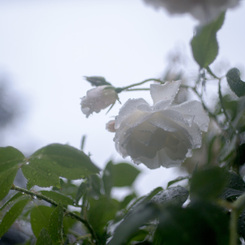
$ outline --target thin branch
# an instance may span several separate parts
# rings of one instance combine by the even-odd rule
[[[116,92],[119,93],[126,90],[129,91],[127,90],[133,87],[142,85],[148,82],[153,81],[161,83],[163,83],[163,81],[159,79],[151,78],[149,79],[147,79],[141,82],[133,84],[128,86],[123,87],[119,88],[121,87],[115,89]]]
[[[57,206],[59,206],[59,204],[53,200],[45,196],[38,192],[34,192],[17,186],[16,185],[12,185],[11,189],[17,191],[24,193],[31,196],[31,197],[40,199],[45,201],[56,207]],[[68,210],[67,208],[63,207],[63,210],[66,215],[76,219],[77,220],[84,224],[85,227],[87,228],[91,235],[94,240],[97,241],[97,237],[93,229],[87,221],[78,215]]]
[[[214,76],[212,77],[219,80],[222,78],[220,78],[214,74],[210,68],[211,67],[207,67],[206,69],[211,76]]]

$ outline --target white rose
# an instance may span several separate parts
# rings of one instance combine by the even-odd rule
[[[240,1],[238,0],[144,0],[144,2],[151,5],[157,9],[160,8],[166,8],[169,13],[173,14],[190,13],[193,17],[197,19],[202,23],[204,24],[209,22],[215,19],[224,11],[229,8],[232,8],[238,5]]]
[[[106,86],[99,86],[88,91],[87,92],[86,96],[84,96],[81,100],[81,109],[82,111],[86,116],[87,117],[94,112],[98,113],[99,112],[109,106],[115,103],[118,97],[116,92],[114,88],[110,86],[104,85]]]
[[[167,167],[172,167],[177,166],[185,160],[185,158],[191,156],[191,150],[200,147],[202,139],[201,131],[207,131],[209,122],[209,118],[199,101],[189,101],[179,104],[174,103],[175,98],[179,90],[180,84],[179,80],[174,82],[168,82],[163,85],[156,84],[152,84],[150,88],[151,96],[153,100],[153,105],[151,106],[143,99],[131,99],[127,101],[121,109],[115,121],[115,127],[116,133],[114,139],[117,151],[124,157],[130,156],[135,164],[143,163],[148,167],[152,169],[162,166]]]

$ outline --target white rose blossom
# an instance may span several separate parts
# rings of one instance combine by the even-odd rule
[[[153,102],[152,107],[143,99],[129,99],[120,110],[118,115],[115,120],[115,129],[116,131],[114,139],[117,151],[124,157],[130,156],[135,164],[143,163],[152,170],[161,166],[167,167],[174,167],[180,165],[186,158],[191,156],[191,149],[200,148],[202,139],[201,131],[207,131],[209,123],[209,118],[207,114],[204,110],[200,102],[193,100],[178,104],[175,104],[174,101],[181,85],[181,81],[167,82],[162,85],[153,83],[150,87],[150,91]]]
[[[99,86],[90,90],[88,90],[86,96],[84,96],[81,100],[81,109],[82,111],[86,116],[87,117],[94,112],[98,113],[102,110],[115,103],[118,98],[118,96],[114,88],[110,86],[105,85],[103,86]]]
[[[193,17],[200,21],[203,25],[215,19],[224,11],[229,8],[233,8],[239,4],[240,0],[144,0],[144,2],[152,6],[157,9],[160,8],[166,8],[169,13],[174,14],[190,13]]]

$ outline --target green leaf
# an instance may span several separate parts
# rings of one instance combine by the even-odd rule
[[[69,216],[64,216],[63,221],[63,228],[64,234],[67,234],[69,230],[73,227],[74,227],[74,225],[77,221],[76,219],[72,218]]]
[[[62,244],[63,234],[63,216],[64,216],[63,212],[63,208],[61,206],[57,206],[52,213],[50,217],[48,229],[48,231],[52,239],[55,244]]]
[[[79,202],[81,198],[82,197],[86,194],[88,190],[87,191],[88,187],[88,184],[83,182],[82,182],[78,188],[77,191],[75,200],[77,205],[78,205]]]
[[[154,219],[159,215],[159,211],[157,207],[154,203],[146,203],[148,204],[143,204],[138,206],[131,214],[124,218],[122,222],[118,225],[111,240],[109,241],[108,245],[129,244],[128,242],[134,235],[135,237],[140,228],[141,227],[150,221]]]
[[[0,211],[4,210],[5,208],[10,206],[16,202],[17,199],[18,201],[18,199],[23,197],[23,194],[19,192],[18,192],[9,199],[0,207]]]
[[[118,201],[114,200],[115,199],[110,199],[104,196],[101,196],[98,200],[92,199],[89,200],[90,208],[87,212],[88,220],[97,234],[102,235],[109,221],[113,219],[118,209],[119,204]]]
[[[47,187],[52,186],[59,187],[60,185],[59,177],[60,177],[58,172],[56,170],[57,165],[56,163],[46,159],[35,159],[34,157],[28,165],[24,165],[22,168],[22,171],[26,179],[28,180],[27,187],[29,190],[32,186],[37,185],[41,187]]]
[[[184,203],[187,199],[189,194],[187,190],[184,187],[180,186],[175,186],[177,187],[172,187],[165,190],[163,190],[159,192],[154,196],[152,197],[151,202],[153,202],[162,205],[170,204],[171,203],[172,205],[176,205],[180,206],[184,204]]]
[[[92,174],[99,172],[99,168],[94,165],[88,156],[81,151],[75,148],[68,145],[56,144],[51,144],[36,151],[30,158],[29,164],[22,167],[23,174],[28,180],[28,187],[35,185],[43,187],[54,186],[59,186],[59,177],[62,177],[70,179],[79,179],[87,177]]]
[[[196,33],[191,42],[192,51],[194,58],[201,68],[205,68],[211,64],[215,59],[218,53],[218,44],[216,36],[217,31],[220,29],[224,21],[225,14],[223,12],[215,21],[207,25],[199,27],[199,28]]]
[[[137,177],[140,172],[138,169],[131,165],[127,163],[123,163],[115,164],[114,165],[112,161],[109,161],[103,173],[103,177],[102,177],[106,194],[109,196],[112,188],[115,187],[120,187],[131,186]]]
[[[124,198],[120,203],[120,209],[122,209],[126,208],[129,203],[134,199],[137,197],[135,193],[132,193],[130,194],[125,197]]]
[[[128,215],[132,213],[133,212],[138,209],[138,207],[142,206],[142,205],[147,203],[155,196],[162,191],[163,191],[163,188],[162,187],[158,187],[154,189],[150,192],[150,193],[144,196],[139,197],[129,208],[128,211]]]
[[[221,196],[223,198],[227,200],[232,202],[234,201],[241,195],[245,192],[245,184],[241,176],[232,171],[229,171],[227,174],[227,185]]]
[[[118,163],[120,164],[113,165],[112,168],[113,185],[114,187],[118,187],[131,186],[140,172],[138,169],[131,165],[127,163]]]
[[[183,180],[189,179],[189,176],[180,176],[175,179],[168,182],[167,187],[167,188],[174,184],[179,182]]]
[[[50,236],[47,230],[48,229],[43,228],[40,233],[40,234],[37,239],[36,245],[51,245],[53,244]]]
[[[106,166],[103,172],[103,176],[102,177],[103,183],[105,194],[109,197],[110,197],[111,191],[113,187],[114,183],[113,182],[112,170],[113,166],[113,162],[111,161],[109,161]]]
[[[200,201],[193,204],[186,208],[171,206],[167,207],[160,215],[160,219],[159,224],[154,236],[153,245],[177,245],[179,244],[184,245],[196,244],[194,245],[205,245],[210,244],[214,245],[217,244],[228,245],[229,241],[229,217],[224,211],[224,210],[211,204]]]
[[[49,198],[53,200],[58,204],[63,206],[74,205],[74,201],[70,198],[69,197],[57,192],[53,191],[40,191],[40,193]]]
[[[25,156],[19,151],[15,148],[11,147],[0,147],[0,196],[0,200],[2,200],[8,193],[13,183],[18,170],[20,167],[21,163],[23,163]]]
[[[232,91],[239,97],[240,97],[245,95],[245,82],[241,80],[240,76],[240,72],[237,68],[233,68],[229,70],[226,75],[227,81]]]
[[[15,203],[10,209],[4,216],[0,224],[0,237],[2,237],[8,230],[12,225],[14,222],[22,212],[27,203],[30,201],[30,198],[25,196],[23,196],[23,198]]]
[[[227,177],[228,181],[227,186],[230,188],[238,190],[245,192],[245,183],[242,177],[236,173],[232,171],[229,171]]]
[[[92,86],[97,86],[108,85],[112,85],[108,82],[107,82],[105,78],[101,76],[85,76],[84,78],[89,82],[90,82]]]
[[[214,199],[220,196],[221,194],[224,190],[227,183],[227,173],[224,169],[217,167],[213,167],[211,168],[203,169],[194,173],[190,181],[190,190],[191,198],[199,198],[207,200],[208,199]]]
[[[30,218],[32,230],[35,236],[38,237],[40,233],[43,228],[48,229],[49,225],[49,221],[51,214],[52,213],[54,209],[50,207],[46,206],[41,206],[34,206],[31,211],[31,220]]]

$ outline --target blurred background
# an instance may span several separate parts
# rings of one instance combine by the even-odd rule
[[[199,67],[193,62],[189,44],[194,32],[197,21],[188,15],[180,15],[170,16],[167,12],[157,11],[145,5],[142,0],[126,0],[122,1],[102,0],[0,0],[0,146],[12,145],[28,155],[32,153],[39,148],[51,143],[69,144],[80,149],[82,135],[86,135],[86,142],[84,151],[91,154],[92,160],[102,169],[110,158],[117,162],[122,160],[114,147],[113,134],[105,130],[105,124],[116,116],[121,105],[119,103],[106,115],[106,110],[86,118],[80,109],[80,100],[92,86],[84,80],[83,76],[103,76],[116,87],[125,86],[150,78],[159,78],[172,66],[176,65],[176,69],[182,69],[187,75],[187,79],[194,79]],[[235,66],[241,69],[244,75],[245,39],[244,25],[245,21],[245,6],[243,1],[238,9],[228,10],[224,25],[217,35],[220,47],[218,59],[214,63],[226,70]],[[176,176],[177,169],[164,169],[150,170],[140,164],[142,172],[135,186],[140,194],[147,193],[157,186],[166,187],[166,183]],[[122,104],[130,97],[143,97],[151,101],[148,93],[129,92],[120,94],[120,100]]]

